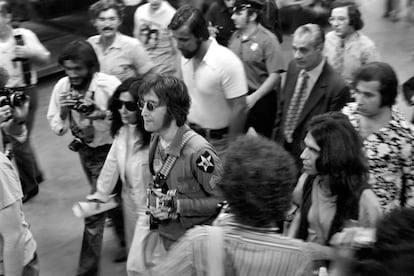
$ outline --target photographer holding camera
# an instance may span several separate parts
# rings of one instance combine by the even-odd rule
[[[38,97],[36,89],[37,79],[37,73],[34,65],[44,64],[50,61],[50,53],[41,43],[35,33],[30,30],[24,28],[20,28],[13,20],[11,11],[15,1],[10,1],[0,0],[0,45],[2,50],[0,53],[0,65],[6,69],[10,77],[5,86],[15,92],[18,91],[22,92],[31,97],[28,116],[25,122],[27,129],[27,138],[23,144],[11,137],[6,137],[10,140],[14,156],[14,160],[18,170],[22,186],[24,197],[23,202],[27,201],[38,193],[38,183],[43,181],[43,176],[38,166],[30,141],[30,134],[33,126],[37,105]]]
[[[38,262],[36,252],[36,243],[30,231],[22,210],[22,201],[23,195],[20,181],[16,170],[11,162],[6,157],[2,150],[0,152],[0,223],[0,254],[0,275],[9,275],[38,276]],[[0,66],[0,147],[3,148],[3,140],[1,136],[4,133],[21,143],[25,142],[27,135],[26,125],[24,123],[27,117],[29,108],[29,99],[27,98],[20,102],[16,99],[16,94],[9,94],[9,91],[3,87],[7,82],[9,77],[7,71]]]
[[[59,136],[63,135],[70,129],[75,139],[68,145],[71,150],[79,153],[81,163],[91,187],[91,194],[96,191],[96,182],[112,143],[112,137],[110,132],[111,124],[111,115],[108,109],[108,101],[121,82],[115,77],[99,72],[99,63],[96,55],[91,45],[82,39],[70,43],[60,54],[58,61],[65,71],[67,76],[60,79],[55,86],[52,93],[47,114],[47,118],[52,129]],[[105,218],[105,213],[86,218],[80,261],[77,275],[98,275],[98,269]]]

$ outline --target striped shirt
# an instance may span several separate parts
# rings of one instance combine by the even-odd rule
[[[230,274],[243,276],[244,275],[278,275],[282,276],[297,275],[312,275],[312,252],[307,248],[307,244],[298,240],[282,236],[276,233],[275,229],[263,228],[255,228],[229,222],[226,226],[222,226],[226,254],[225,267],[226,275]],[[207,275],[207,250],[208,232],[206,226],[197,226],[187,232],[183,238],[176,244],[172,248],[164,261],[152,270],[152,275],[177,275],[181,276],[192,275]],[[234,273],[227,273],[231,271]]]

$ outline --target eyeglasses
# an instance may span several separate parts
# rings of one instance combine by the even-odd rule
[[[155,110],[156,108],[160,107],[160,105],[159,103],[155,103],[150,101],[144,101],[140,100],[138,103],[139,109],[142,111],[146,105],[147,110],[151,112]]]
[[[117,109],[122,109],[123,105],[129,111],[137,111],[139,108],[136,102],[130,101],[128,101],[114,100],[114,107]]]

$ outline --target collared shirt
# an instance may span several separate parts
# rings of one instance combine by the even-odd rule
[[[171,32],[168,27],[169,24],[176,11],[167,1],[162,0],[159,9],[155,12],[151,10],[150,3],[144,4],[137,9],[134,15],[134,33],[144,46],[155,65],[159,73],[170,74],[177,74],[179,71],[179,52],[177,48]]]
[[[35,33],[30,30],[22,28],[17,28],[13,30],[12,36],[5,41],[0,42],[0,66],[5,68],[9,75],[9,79],[5,87],[23,87],[29,85],[25,83],[21,61],[12,61],[16,57],[15,54],[16,40],[14,36],[18,35],[18,34],[22,35],[25,46],[29,47],[34,56],[41,55],[50,55],[49,51],[41,44]],[[31,67],[31,85],[37,84],[37,73],[32,62]]]
[[[0,153],[0,275],[5,274],[4,267],[4,262],[10,262],[10,260],[5,260],[3,254],[12,250],[17,250],[16,247],[17,242],[9,240],[9,236],[16,237],[16,231],[22,231],[22,236],[24,240],[24,250],[22,263],[25,265],[29,263],[33,257],[36,249],[36,243],[29,229],[29,226],[25,219],[22,209],[22,204],[20,200],[23,196],[19,177],[15,169],[12,164],[3,153]],[[15,229],[15,225],[11,226],[5,221],[11,218],[6,216],[10,214],[13,214],[20,217],[22,227]],[[14,212],[10,212],[10,208],[14,210]],[[13,222],[17,220],[13,218]],[[5,211],[7,209],[7,215]]]
[[[308,98],[311,92],[321,73],[325,64],[326,60],[324,59],[320,62],[321,63],[311,70],[305,72],[308,74],[308,78],[306,88],[306,99]],[[300,84],[300,83],[298,80],[296,83],[295,92]],[[301,70],[301,71],[298,76],[301,76],[301,73],[305,70]]]
[[[356,31],[348,37],[344,39],[343,71],[339,72],[348,85],[352,82],[354,72],[361,66],[368,63],[375,61],[379,61],[379,54],[373,41],[366,36],[360,32]],[[340,38],[333,30],[326,35],[324,47],[324,53],[327,58],[329,63],[335,68],[335,61],[337,48],[338,48],[342,42],[342,38]]]
[[[203,128],[218,129],[228,127],[230,123],[230,114],[231,110],[226,99],[233,99],[247,94],[248,90],[243,64],[237,56],[230,50],[225,47],[218,44],[214,39],[210,38],[211,43],[207,52],[197,68],[194,68],[194,64],[192,59],[186,59],[183,57],[181,62],[183,79],[188,88],[192,101],[188,118],[189,122],[197,124]]]
[[[100,71],[107,74],[115,76],[122,81],[130,77],[135,77],[139,75],[143,75],[150,71],[154,66],[142,44],[138,40],[119,33],[117,33],[114,41],[105,51],[100,40],[101,36],[99,35],[93,36],[88,39],[88,41],[93,47],[99,60],[100,66]]]
[[[296,275],[312,275],[312,257],[311,252],[306,246],[304,242],[286,237],[276,233],[271,229],[249,227],[236,223],[228,223],[227,225],[221,226],[224,237],[223,248],[227,260],[225,262],[226,270],[237,271],[237,275],[259,275],[264,276],[269,275],[281,275],[285,276]],[[174,246],[166,257],[166,259],[153,269],[151,275],[191,276],[196,275],[207,275],[208,262],[207,257],[208,237],[209,233],[206,227],[196,227],[187,232],[185,236]]]
[[[259,24],[256,29],[249,37],[244,38],[241,31],[236,31],[230,40],[229,47],[243,62],[246,73],[249,89],[257,90],[268,77],[271,73],[275,73],[281,70],[286,70],[284,63],[282,50],[278,41],[274,34]]]
[[[393,106],[391,119],[387,127],[382,128],[378,131],[367,136],[363,142],[365,150],[369,163],[369,168],[370,176],[369,183],[375,193],[379,199],[384,211],[388,212],[395,208],[400,206],[402,187],[405,186],[406,206],[414,207],[414,128]],[[343,108],[342,112],[349,117],[350,121],[358,131],[360,127],[360,116],[357,111],[357,103],[350,103]]]
[[[103,120],[92,120],[92,121],[76,111],[71,110],[70,116],[69,116],[63,121],[60,116],[60,108],[59,99],[61,94],[70,91],[71,87],[70,82],[68,77],[63,77],[58,81],[53,90],[50,100],[47,116],[51,129],[58,135],[64,135],[68,130],[70,126],[70,117],[71,117],[78,127],[85,129],[89,127],[92,122],[94,138],[92,142],[87,145],[91,147],[97,147],[103,145],[112,143],[112,138],[110,134],[110,129],[111,121],[108,117]],[[116,77],[102,73],[95,73],[91,81],[88,91],[94,92],[94,102],[97,108],[104,111],[108,110],[108,102],[115,90],[120,84],[120,82]]]

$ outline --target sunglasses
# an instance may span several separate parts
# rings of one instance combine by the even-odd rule
[[[117,109],[122,109],[123,105],[129,111],[137,111],[139,108],[136,102],[130,101],[128,101],[114,100],[114,107]]]
[[[143,110],[146,105],[147,110],[151,112],[157,108],[160,107],[160,104],[157,104],[153,102],[149,101],[139,101],[138,103],[140,111],[141,110]]]

